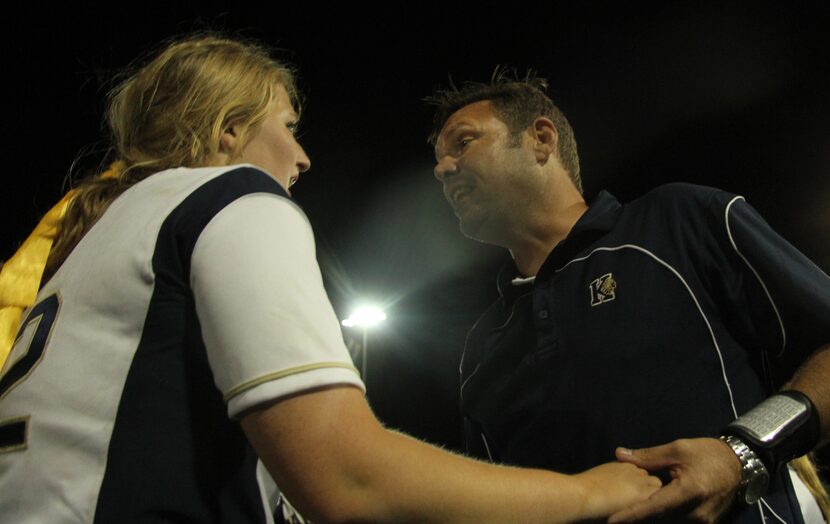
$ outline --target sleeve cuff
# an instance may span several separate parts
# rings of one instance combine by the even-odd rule
[[[359,376],[357,369],[349,363],[341,362],[319,362],[287,369],[261,376],[232,388],[224,397],[228,405],[228,416],[235,419],[243,412],[265,402],[271,402],[285,396],[292,395],[306,390],[335,385],[355,386],[365,393],[365,387]]]

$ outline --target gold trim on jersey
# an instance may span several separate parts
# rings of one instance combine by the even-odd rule
[[[287,369],[265,375],[239,385],[231,389],[224,397],[225,402],[242,393],[264,383],[284,378],[288,376],[324,368],[341,368],[350,370],[354,372],[359,376],[359,372],[353,365],[341,362],[321,362],[323,363],[308,364]]]

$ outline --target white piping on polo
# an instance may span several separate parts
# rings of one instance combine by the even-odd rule
[[[495,462],[494,461],[489,445],[485,436],[483,432],[480,434],[486,450],[488,457],[491,462]]]
[[[633,249],[649,256],[672,272],[682,283],[688,292],[698,310],[706,325],[717,353],[721,368],[723,379],[728,393],[734,418],[738,416],[731,387],[726,372],[725,365],[722,354],[715,335],[711,325],[694,293],[686,281],[677,270],[650,251],[640,246],[632,244],[623,244],[623,245],[612,247],[600,247],[595,249],[586,255],[572,260],[555,271],[558,273],[574,262],[584,261],[598,251],[618,251],[624,249]]]
[[[788,524],[786,520],[779,516],[767,502],[762,498],[761,498],[758,503],[760,513],[761,513],[762,522],[766,522],[766,519],[764,515],[763,507],[765,507],[771,512],[773,516],[779,520],[782,524]],[[760,505],[763,504],[763,506]],[[799,508],[800,510],[800,505]]]
[[[481,365],[481,364],[480,360],[478,364],[473,371],[468,377],[461,385],[460,392],[460,396],[463,401],[464,395],[464,389],[466,385],[469,381],[476,373],[479,369]]]
[[[572,263],[585,260],[598,251],[617,251],[626,248],[634,249],[648,255],[668,269],[683,283],[707,326],[718,356],[721,367],[724,382],[727,388],[734,417],[738,417],[731,388],[726,372],[722,354],[710,323],[692,290],[688,284],[678,271],[669,264],[661,259],[651,252],[643,247],[631,244],[626,244],[613,247],[601,247],[594,250],[583,257],[573,259],[563,266],[556,270],[557,273]],[[758,504],[759,511],[761,515],[762,521],[766,521],[761,503],[771,512],[774,517],[784,524],[788,524],[785,520],[780,517],[769,505],[762,497]],[[747,264],[754,271],[749,263],[744,259]],[[728,215],[728,205],[727,207],[727,217]],[[728,220],[727,222],[727,231],[728,229]],[[773,309],[775,307],[773,302]],[[778,313],[776,308],[776,314]],[[770,301],[772,302],[771,296]]]
[[[782,346],[777,356],[781,356],[785,352],[786,344],[786,333],[783,322],[778,309],[770,294],[767,287],[756,270],[739,250],[732,235],[729,223],[729,213],[732,205],[738,200],[746,200],[741,196],[736,196],[728,203],[725,209],[724,216],[726,231],[732,246],[738,255],[750,269],[755,276],[765,293],[770,303],[778,321],[781,330],[782,338]]]
[[[532,290],[518,296],[513,302],[511,308],[510,314],[504,323],[499,326],[491,329],[495,330],[503,328],[507,326],[511,320],[515,312],[516,303],[522,298],[533,292]],[[460,397],[463,401],[464,395],[464,389],[466,385],[469,381],[476,373],[481,365],[480,360],[478,364],[473,371],[461,385],[460,392]],[[475,324],[470,332],[471,333],[475,328]],[[466,348],[466,340],[465,342],[465,350]],[[476,325],[479,323],[477,321]]]
[[[727,205],[724,212],[724,223],[728,237],[733,248],[738,255],[752,272],[761,286],[768,299],[778,321],[782,336],[782,346],[777,356],[781,356],[785,352],[787,339],[785,327],[777,307],[768,289],[763,280],[755,269],[738,248],[732,234],[729,222],[729,215],[732,205],[739,200],[746,200],[741,196],[735,196]],[[762,521],[766,520],[764,516],[764,506],[777,519],[784,524],[789,524],[783,518],[779,516],[765,500],[761,498],[758,504],[759,511],[761,515]]]
[[[734,417],[738,417],[731,388],[726,372],[722,354],[710,323],[692,290],[688,284],[678,271],[669,264],[658,257],[653,253],[643,247],[631,244],[626,244],[614,247],[601,247],[594,250],[584,256],[570,261],[560,268],[556,270],[557,273],[572,263],[584,260],[598,251],[617,251],[626,248],[634,249],[646,254],[668,269],[683,283],[707,326],[718,356],[721,367],[723,379],[727,388]],[[761,503],[783,524],[788,524],[769,506],[765,500],[761,499],[758,504],[759,510],[763,521],[766,521]],[[750,268],[755,271],[742,255],[741,256]],[[759,280],[760,282],[760,277],[755,273]],[[728,205],[727,207],[727,217],[728,215]],[[727,222],[727,231],[728,229],[728,220]]]
[[[688,292],[706,325],[716,351],[721,368],[722,375],[729,397],[733,416],[737,418],[737,410],[735,406],[731,385],[727,376],[722,353],[711,325],[705,313],[691,288],[686,281],[675,268],[648,250],[640,246],[632,244],[625,244],[620,246],[596,248],[585,256],[573,259],[554,271],[558,273],[573,263],[585,260],[598,251],[618,251],[624,249],[633,249],[649,256],[673,273],[681,282]],[[777,308],[763,281],[752,266],[738,249],[731,234],[728,221],[730,207],[738,199],[743,199],[743,197],[735,197],[726,207],[725,216],[726,230],[735,252],[740,256],[755,275],[768,297],[778,319],[784,342],[780,355],[786,345],[786,333]],[[769,505],[762,497],[758,504],[759,511],[763,520],[765,520],[763,509],[764,505],[781,523],[788,524]],[[492,459],[487,441],[482,432],[481,437],[489,457]],[[463,399],[463,391],[464,387],[471,377],[478,371],[479,364],[461,387]],[[508,322],[513,313],[512,310]]]

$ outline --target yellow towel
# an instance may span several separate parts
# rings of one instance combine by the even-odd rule
[[[58,232],[58,227],[75,192],[70,191],[46,214],[13,256],[5,262],[0,270],[0,369],[2,369],[14,342],[23,312],[34,304],[52,244]],[[107,171],[102,174],[100,178],[109,178],[117,176],[123,171],[124,162],[115,162]]]
[[[5,262],[0,270],[0,369],[7,358],[15,339],[24,310],[34,304],[49,253],[58,230],[58,226],[75,192],[70,191],[46,214],[13,256]]]

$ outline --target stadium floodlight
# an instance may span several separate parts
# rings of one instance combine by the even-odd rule
[[[356,310],[346,319],[341,322],[343,326],[350,327],[357,327],[362,328],[361,365],[361,377],[365,384],[367,380],[368,329],[387,319],[387,314],[378,308],[373,306],[364,306]]]
[[[378,324],[387,318],[386,313],[376,307],[367,306],[360,308],[355,311],[346,319],[342,321],[342,325],[348,327],[362,327],[366,328],[374,326]]]

